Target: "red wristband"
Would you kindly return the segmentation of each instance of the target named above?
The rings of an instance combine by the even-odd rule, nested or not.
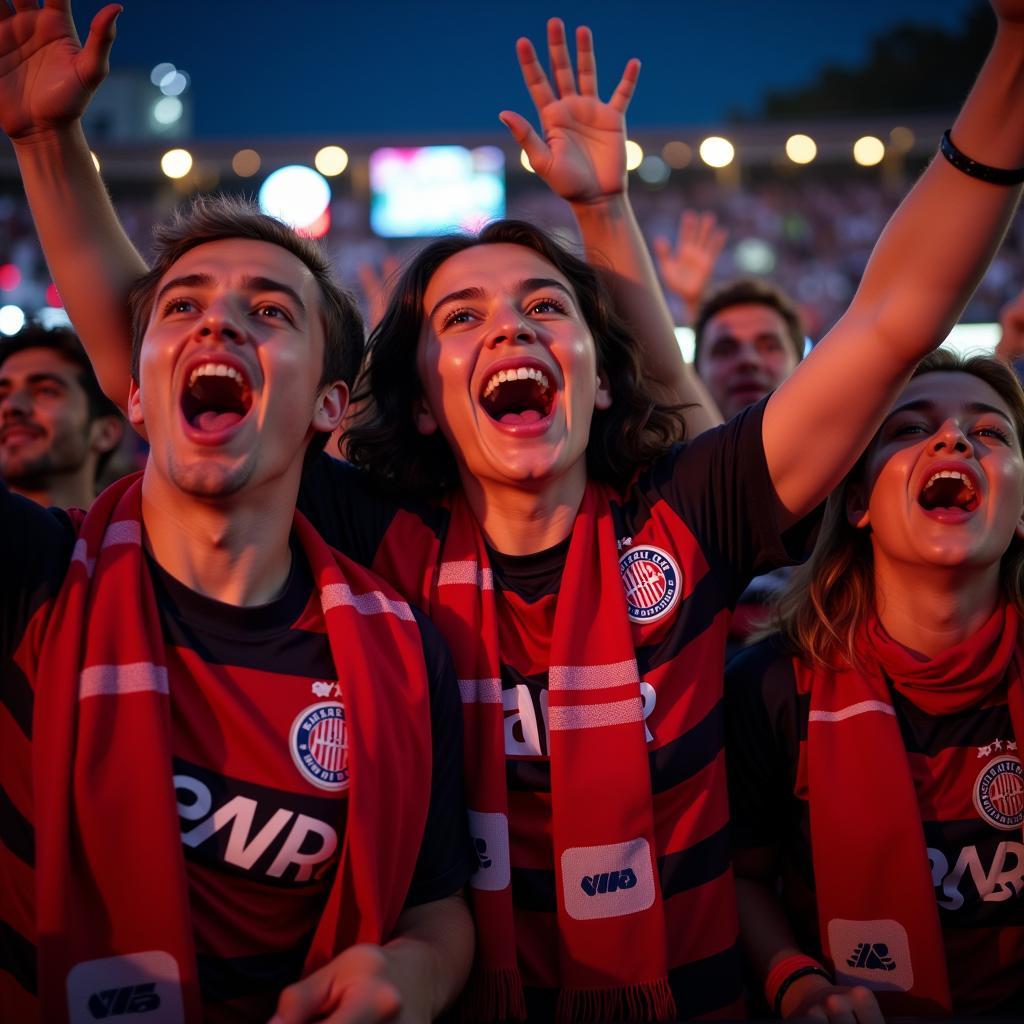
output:
[[[803,954],[794,954],[780,960],[770,971],[765,980],[764,989],[767,1002],[770,1007],[776,1008],[776,1002],[783,984],[798,971],[806,973],[819,973],[827,977],[827,973],[821,964],[812,958]]]

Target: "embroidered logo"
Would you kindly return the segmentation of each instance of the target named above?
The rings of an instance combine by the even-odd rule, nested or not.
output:
[[[478,890],[489,891],[501,891],[511,883],[508,820],[506,816],[497,812],[480,812],[468,809],[469,826],[477,857],[477,868],[470,880],[470,885]]]
[[[896,963],[889,954],[888,946],[884,943],[861,942],[857,945],[847,960],[848,967],[892,971],[896,969]]]
[[[349,784],[347,725],[343,705],[336,701],[322,701],[305,708],[295,719],[290,730],[289,747],[293,761],[304,778],[319,788],[331,791],[344,790]]]
[[[585,920],[621,917],[647,910],[655,900],[655,888],[652,853],[646,839],[638,838],[627,842],[598,846],[569,848],[563,851],[560,862],[562,897],[566,911],[574,920]]]
[[[914,975],[907,932],[903,925],[890,919],[856,921],[834,918],[827,923],[828,940],[836,973],[836,983],[840,985],[863,985],[875,991],[911,991],[914,983]]]
[[[974,806],[982,818],[997,828],[1008,831],[1019,828],[1024,821],[1024,771],[1018,758],[1010,755],[1003,755],[987,763],[975,781],[973,798]]]
[[[589,876],[591,875],[584,875],[581,881],[581,887],[586,895],[592,897],[606,893],[613,893],[620,889],[632,889],[637,883],[637,876],[630,867]]]
[[[149,951],[76,963],[66,977],[69,1024],[93,1024],[98,1020],[137,1020],[141,1022],[155,1020],[168,1024],[184,1024],[184,1013],[179,971],[176,960],[165,951]]]
[[[619,564],[626,599],[628,615],[631,621],[638,623],[647,623],[656,621],[669,613],[678,601],[680,590],[681,575],[676,563],[668,553],[657,547],[642,545],[631,549],[620,557]]]
[[[341,699],[341,688],[339,682],[318,681],[320,680],[311,683],[311,690],[314,697],[325,698],[333,697]]]

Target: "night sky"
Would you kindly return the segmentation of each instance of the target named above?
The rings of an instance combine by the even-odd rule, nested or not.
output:
[[[245,139],[310,135],[423,134],[437,141],[455,141],[460,133],[504,131],[495,114],[505,106],[532,114],[514,57],[514,38],[524,34],[543,42],[545,17],[557,13],[571,26],[583,20],[595,30],[603,96],[610,93],[627,58],[639,55],[644,65],[629,121],[635,127],[715,123],[737,108],[756,112],[763,89],[803,85],[825,62],[856,63],[866,55],[869,38],[889,26],[909,20],[955,28],[972,0],[734,0],[559,3],[522,0],[501,4],[463,0],[416,3],[405,0],[274,0],[126,0],[112,60],[116,66],[149,68],[165,60],[190,74],[196,137]],[[81,34],[102,3],[91,0],[74,4]]]

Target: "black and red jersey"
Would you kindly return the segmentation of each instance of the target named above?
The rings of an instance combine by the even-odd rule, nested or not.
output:
[[[242,609],[195,594],[149,561],[166,647],[173,734],[173,772],[204,1010],[207,1020],[268,1019],[281,989],[298,978],[333,877],[345,831],[347,772],[344,719],[337,680],[346,667],[334,664],[309,568],[296,546],[290,576],[280,596],[268,604]],[[32,737],[31,642],[63,577],[75,538],[69,520],[57,510],[43,510],[2,490],[0,556],[9,568],[0,587],[0,654],[0,758],[0,969],[15,976],[29,997],[35,988],[32,796],[28,757]],[[472,864],[461,785],[461,719],[451,659],[433,627],[417,612],[429,678],[433,748],[433,773],[430,812],[407,904],[411,905],[449,896],[463,887]],[[37,558],[18,566],[19,551],[38,552]],[[112,831],[129,830],[132,822],[110,822]]]
[[[722,683],[724,652],[730,613],[749,578],[791,557],[773,521],[774,495],[761,444],[762,402],[728,424],[676,449],[647,470],[612,504],[621,576],[627,600],[643,697],[661,889],[665,900],[671,985],[681,1017],[735,1017],[742,1013],[742,985],[731,869],[723,742]],[[512,864],[512,880],[519,963],[532,1019],[551,1017],[558,988],[557,890],[551,833],[550,776],[546,720],[549,655],[554,611],[569,541],[534,555],[514,558],[490,551],[498,609]],[[348,481],[355,470],[325,460],[305,481],[299,504],[330,542],[375,569],[413,602],[428,602],[449,515],[443,506],[390,507],[371,493],[363,509]],[[788,540],[802,553],[804,534],[796,529]]]
[[[889,687],[905,748],[921,815],[945,948],[954,1012],[965,1017],[981,1014],[1019,1015],[1024,1009],[1024,845],[1021,841],[1024,803],[1019,799],[1021,764],[1005,702],[947,715],[930,715]],[[820,956],[810,833],[806,749],[809,696],[798,694],[791,653],[774,638],[751,647],[729,664],[726,688],[728,766],[734,837],[738,848],[771,848],[778,851],[784,904],[801,947]],[[1001,785],[1013,780],[1012,792],[1002,792]],[[877,864],[875,871],[890,871],[888,864]]]

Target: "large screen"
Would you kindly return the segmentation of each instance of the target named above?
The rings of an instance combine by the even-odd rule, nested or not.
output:
[[[435,236],[454,230],[475,230],[490,220],[503,217],[505,212],[504,154],[498,147],[482,146],[471,150],[460,146],[432,146],[413,148],[384,148],[374,151],[370,156],[371,227],[381,237]]]

